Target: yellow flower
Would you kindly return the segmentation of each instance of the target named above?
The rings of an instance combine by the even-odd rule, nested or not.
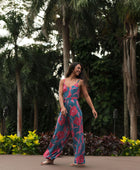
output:
[[[130,139],[127,141],[132,144],[136,143],[135,142],[134,140]]]
[[[17,135],[17,134],[13,135],[9,135],[8,137],[12,140],[14,141],[15,140],[19,138]]]
[[[35,131],[34,129],[33,134],[35,134],[36,130]]]
[[[17,145],[12,145],[13,148],[17,147],[15,146]]]
[[[23,153],[23,155],[28,155],[25,153]]]
[[[132,149],[132,147],[128,147],[131,149]]]
[[[0,142],[4,142],[4,137],[3,134],[2,136],[0,132]]]
[[[124,136],[122,136],[123,140],[124,140],[128,139]]]
[[[125,143],[123,139],[120,139],[121,142]]]
[[[35,129],[32,133],[32,131],[28,131],[29,135],[35,135],[36,130]]]
[[[39,144],[39,140],[35,140],[34,143],[34,144],[38,145]]]
[[[29,141],[30,140],[33,140],[35,138],[32,136],[28,136]]]
[[[27,141],[27,137],[24,137],[23,142],[24,143],[28,142]]]
[[[136,140],[136,144],[139,145],[140,145],[140,140]]]
[[[123,135],[121,140],[124,144],[127,140],[128,139],[124,136]]]

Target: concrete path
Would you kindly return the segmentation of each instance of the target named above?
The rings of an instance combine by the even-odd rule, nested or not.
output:
[[[40,162],[44,160],[42,156],[40,155],[32,156],[24,155],[26,156],[20,155],[0,155],[0,170],[76,170],[74,169],[80,168],[83,170],[140,170],[140,157],[112,157],[102,156],[104,157],[98,156],[86,156],[86,166],[84,167],[70,167],[70,164],[74,162],[73,161],[74,157],[66,156],[61,157],[56,159],[54,163],[56,163],[54,165],[50,165],[40,166]]]

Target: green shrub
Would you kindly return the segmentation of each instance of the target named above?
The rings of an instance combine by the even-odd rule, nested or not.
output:
[[[117,137],[111,134],[107,136],[104,136],[100,137],[96,136],[91,133],[84,133],[85,143],[85,153],[86,155],[101,156],[140,156],[140,140],[136,140],[136,141],[129,139],[123,136],[121,140]],[[53,131],[52,133],[49,133],[41,134],[39,152],[39,154],[43,154],[49,145],[50,142],[53,135]],[[70,136],[63,150],[62,155],[72,155],[74,154],[73,149],[73,141],[71,136]]]
[[[107,156],[140,156],[140,140],[135,141],[131,139],[129,139],[124,136],[120,139],[113,135],[99,137],[95,136],[91,133],[86,133],[84,134],[85,142],[85,149],[86,155]],[[15,135],[10,135],[4,136],[0,134],[0,154],[21,154],[25,155],[28,154],[32,155],[37,154],[43,154],[47,148],[50,142],[53,135],[53,131],[52,133],[41,134],[40,138],[36,133],[36,131],[28,131],[28,135],[22,138],[18,137],[15,133]],[[68,141],[63,150],[62,155],[73,155],[73,141],[71,136],[68,140]]]
[[[30,132],[32,131],[28,131],[28,133],[27,137],[22,137],[24,138],[19,137],[15,134],[16,135],[10,135],[4,136],[0,134],[0,154],[25,154],[23,155],[28,154],[38,154],[38,146],[40,145],[39,142],[39,136],[34,132],[36,131]]]
[[[125,137],[124,135],[121,140],[122,143],[123,141],[124,145],[123,151],[121,155],[124,156],[140,156],[140,140],[137,139],[136,141]]]
[[[121,154],[123,150],[124,146],[122,145],[124,145],[120,140],[120,139],[115,136],[112,135],[112,134],[108,136],[103,136],[101,137],[95,136],[91,133],[84,133],[85,143],[85,153],[86,155],[107,156],[117,156]],[[43,154],[47,148],[51,140],[53,133],[45,133],[47,134],[42,134],[40,140],[40,150],[39,148],[40,154]],[[66,144],[63,150],[62,155],[73,155],[73,141],[71,136],[70,136],[67,143]]]
[[[22,149],[25,154],[38,154],[38,146],[40,145],[39,141],[39,137],[38,136],[35,132],[36,131],[31,132],[33,131],[29,131],[29,133],[26,138],[25,136],[23,140],[22,139],[23,143],[23,149]]]

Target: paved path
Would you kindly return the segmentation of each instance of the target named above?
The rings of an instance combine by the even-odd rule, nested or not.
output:
[[[0,170],[74,170],[80,167],[70,167],[70,164],[74,162],[73,161],[74,157],[66,156],[61,157],[56,159],[54,163],[56,164],[54,165],[52,165],[40,166],[40,162],[43,160],[44,160],[42,156],[38,155],[32,156],[24,155],[26,156],[20,155],[0,155]],[[112,157],[102,156],[104,157],[98,156],[86,156],[86,165],[85,167],[81,167],[82,170],[140,170],[140,157]]]

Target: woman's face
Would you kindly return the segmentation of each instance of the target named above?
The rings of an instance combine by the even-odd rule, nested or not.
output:
[[[76,76],[80,76],[79,75],[81,72],[81,65],[79,64],[78,63],[75,67],[73,72],[74,72]]]

